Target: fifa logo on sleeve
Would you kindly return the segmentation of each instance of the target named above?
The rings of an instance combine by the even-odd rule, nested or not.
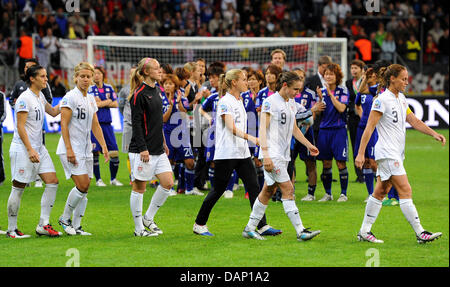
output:
[[[72,12],[80,12],[80,0],[63,0],[65,3],[65,7],[67,12],[71,13]]]
[[[379,13],[380,11],[380,0],[366,0],[365,4],[365,8],[367,12],[374,12]]]

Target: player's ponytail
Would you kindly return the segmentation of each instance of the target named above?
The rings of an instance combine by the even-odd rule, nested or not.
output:
[[[379,92],[381,88],[388,88],[390,84],[390,80],[391,76],[398,77],[401,72],[406,69],[405,67],[399,64],[392,64],[386,68],[384,67],[380,69],[378,74],[379,78],[379,83],[377,91],[377,93]]]
[[[136,69],[134,71],[131,76],[130,85],[130,91],[129,95],[127,99],[129,101],[137,88],[144,82],[144,72],[147,66],[152,58],[144,58],[139,61],[139,62]]]
[[[243,71],[239,69],[231,69],[233,70],[229,70],[226,74],[221,74],[219,77],[219,95],[220,97],[224,95],[228,90],[232,88],[232,81],[234,80],[238,80],[240,75]]]

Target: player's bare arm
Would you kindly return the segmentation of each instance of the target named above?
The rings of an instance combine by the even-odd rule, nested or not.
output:
[[[383,114],[381,112],[375,111],[371,111],[368,119],[367,124],[361,139],[360,145],[357,156],[355,159],[355,163],[356,167],[362,169],[365,161],[364,154],[365,154],[365,150],[370,139],[377,124],[381,118]]]
[[[411,113],[408,113],[406,117],[406,121],[416,130],[424,134],[431,136],[438,141],[442,143],[442,146],[444,146],[446,142],[446,137],[441,134],[438,133],[429,127],[422,121],[416,117],[414,113],[410,112]]]
[[[97,114],[94,114],[92,122],[92,131],[95,137],[100,144],[102,148],[102,152],[105,159],[105,163],[109,161],[109,153],[106,144],[101,127],[98,121]]]
[[[29,140],[29,138],[25,128],[25,124],[28,116],[28,112],[18,112],[17,115],[17,129],[19,136],[27,150],[29,157],[30,161],[34,163],[38,163],[39,161],[39,154],[33,149]]]

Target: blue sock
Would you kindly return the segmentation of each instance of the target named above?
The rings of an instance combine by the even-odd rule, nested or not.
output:
[[[372,195],[374,188],[374,174],[372,169],[368,168],[364,168],[363,171],[364,178],[367,189],[369,195]]]
[[[95,177],[97,181],[100,179],[101,179],[99,163],[99,155],[95,155],[94,153],[93,158],[93,172]]]
[[[347,168],[345,168],[340,170],[339,171],[340,182],[341,188],[341,194],[347,195],[348,181],[348,172]]]
[[[186,187],[185,176],[185,169],[184,164],[180,164],[179,167],[179,176],[177,189],[183,189],[183,191]]]
[[[119,157],[112,157],[110,160],[110,165],[109,165],[111,177],[111,180],[114,180],[116,178],[119,167]]]
[[[208,172],[209,179],[211,188],[215,187],[214,186],[214,168],[209,167]]]
[[[394,198],[398,200],[399,200],[399,198],[398,193],[394,187],[391,187],[391,188],[388,194],[388,198],[390,199]]]
[[[323,171],[322,176],[321,174],[323,186],[327,194],[331,195],[332,176],[332,169],[330,168],[324,168]]]
[[[193,168],[192,170],[185,168],[185,179],[186,191],[192,191],[194,187],[194,183],[195,171]]]
[[[235,182],[236,175],[237,176],[235,172],[234,171],[231,175],[229,182],[227,186],[226,190],[230,190],[233,191],[233,187]]]

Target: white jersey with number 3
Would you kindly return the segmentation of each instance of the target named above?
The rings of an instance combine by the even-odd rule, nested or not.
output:
[[[372,101],[372,110],[380,112],[383,114],[376,126],[378,134],[378,140],[375,146],[375,160],[388,159],[404,160],[405,156],[406,120],[408,105],[404,94],[399,93],[397,98],[391,91],[387,89]]]
[[[265,99],[262,104],[261,113],[268,113],[270,116],[270,120],[269,127],[267,131],[267,136],[268,154],[273,159],[280,159],[284,161],[291,161],[290,152],[290,148],[293,130],[293,126],[296,121],[295,116],[298,110],[298,107],[294,99],[289,99],[287,102],[277,91],[276,93]],[[259,158],[263,158],[263,152],[260,152]]]
[[[247,116],[242,99],[238,100],[232,95],[227,92],[218,102],[216,116],[216,130],[215,135],[216,139],[214,160],[229,159],[241,159],[250,157],[250,154],[247,140],[236,136],[226,127],[221,115],[231,115],[234,121],[235,126],[243,132],[247,132]]]
[[[38,151],[43,144],[43,135],[42,130],[44,121],[46,100],[44,96],[40,91],[39,95],[35,95],[29,88],[17,98],[15,106],[15,115],[17,120],[17,113],[22,112],[27,112],[27,118],[24,126],[30,143],[32,148]],[[15,121],[13,140],[9,151],[27,151],[19,135],[17,128],[17,121]]]
[[[92,158],[92,148],[91,137],[92,121],[94,116],[98,109],[96,102],[93,95],[88,93],[85,98],[79,89],[76,87],[65,95],[61,101],[60,108],[69,108],[72,112],[72,116],[68,126],[71,145],[74,152],[77,156],[85,158]],[[62,135],[58,144],[56,153],[59,155],[66,154],[66,148]]]

